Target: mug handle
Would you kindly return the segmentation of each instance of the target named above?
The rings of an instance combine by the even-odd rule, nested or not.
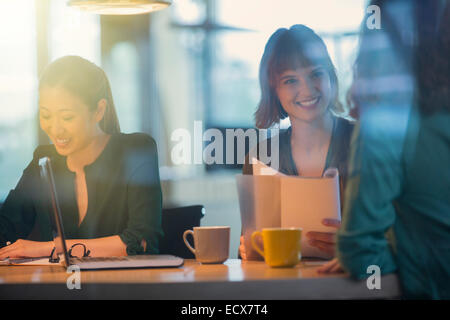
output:
[[[196,254],[195,249],[191,246],[187,240],[187,238],[186,238],[188,234],[191,234],[193,238],[194,236],[194,232],[191,230],[186,230],[183,234],[183,238],[184,242],[188,248],[194,255]]]
[[[262,238],[262,235],[260,231],[256,231],[252,233],[251,238],[252,247],[264,258],[265,257],[264,254],[263,250],[257,245],[255,240],[257,236],[261,236]]]

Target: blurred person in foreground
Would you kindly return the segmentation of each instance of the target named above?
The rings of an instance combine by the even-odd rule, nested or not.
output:
[[[323,272],[340,270],[339,264],[355,278],[360,279],[369,277],[368,267],[374,265],[380,268],[381,274],[398,272],[404,298],[417,299],[450,299],[450,88],[449,84],[450,30],[450,3],[446,1],[394,0],[371,2],[381,9],[381,29],[368,29],[364,22],[350,97],[359,117],[359,121],[352,140],[350,164],[344,205],[343,222],[337,237],[337,258],[322,269]]]

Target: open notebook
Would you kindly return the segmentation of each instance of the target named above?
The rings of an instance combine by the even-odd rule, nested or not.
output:
[[[307,241],[306,233],[310,231],[327,232],[336,232],[335,228],[325,226],[321,223],[324,218],[341,219],[339,188],[339,174],[337,168],[330,168],[325,171],[322,177],[314,178],[284,175],[253,158],[253,175],[240,175],[236,176],[239,198],[242,227],[246,252],[249,259],[259,259],[259,255],[251,246],[251,234],[256,230],[268,227],[299,227],[303,229],[302,236],[302,256],[328,259],[332,257],[314,247],[310,246]]]

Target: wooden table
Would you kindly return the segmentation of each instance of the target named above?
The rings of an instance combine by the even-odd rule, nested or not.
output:
[[[62,266],[0,266],[0,299],[126,299],[203,300],[230,300],[319,299],[392,299],[401,296],[397,276],[393,274],[381,277],[381,289],[368,290],[366,281],[354,281],[345,274],[333,275],[323,275],[316,273],[319,263],[303,261],[294,268],[270,268],[264,262],[254,261],[242,262],[236,259],[229,259],[223,264],[203,265],[193,260],[185,260],[184,267],[176,268],[81,271],[81,289],[68,289],[66,282],[71,275]]]

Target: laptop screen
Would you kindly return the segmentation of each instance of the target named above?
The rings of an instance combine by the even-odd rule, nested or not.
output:
[[[52,226],[52,232],[57,253],[64,253],[65,262],[64,263],[66,267],[69,265],[69,258],[65,240],[64,231],[62,223],[62,218],[55,186],[53,170],[52,169],[51,162],[49,157],[44,157],[39,160],[40,173],[44,188],[44,190],[48,190],[48,204],[50,219]]]

